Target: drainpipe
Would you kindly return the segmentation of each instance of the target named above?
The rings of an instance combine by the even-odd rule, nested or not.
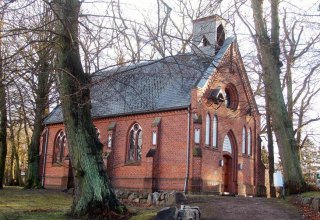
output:
[[[184,187],[184,193],[188,192],[187,191],[187,189],[189,174],[189,166],[190,150],[190,114],[191,116],[190,111],[190,106],[189,104],[188,111],[188,125],[187,142],[187,151],[186,168],[186,173]]]
[[[41,186],[44,187],[45,173],[46,161],[47,155],[48,139],[49,135],[49,131],[48,127],[45,127],[46,133],[45,146],[43,154],[44,156],[43,155],[43,160],[42,175]]]

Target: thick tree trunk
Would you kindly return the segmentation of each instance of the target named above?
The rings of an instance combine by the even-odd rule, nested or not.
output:
[[[12,120],[12,116],[11,109],[12,109],[10,100],[8,97],[8,103],[7,101],[8,107],[9,112],[8,110],[9,129],[10,134],[8,140],[10,143],[11,152],[10,159],[10,174],[8,177],[9,181],[8,181],[10,185],[18,185],[22,184],[22,182],[19,164],[18,144],[19,142],[19,134],[21,130],[21,123],[18,130],[15,130],[16,126],[16,123]],[[16,138],[15,136],[16,133]]]
[[[79,1],[75,0],[54,0],[54,8],[58,21],[56,25],[57,41],[56,40],[57,77],[64,118],[71,161],[76,185],[72,208],[73,215],[77,216],[92,215],[93,213],[100,214],[105,212],[114,211],[118,213],[122,213],[126,210],[117,199],[106,174],[102,157],[102,146],[97,137],[95,129],[92,122],[90,108],[90,90],[89,90],[91,78],[89,74],[85,74],[80,61],[78,35],[78,18],[80,7]]]
[[[38,136],[40,139],[41,131],[38,131],[42,128],[42,124],[40,127],[35,127],[33,133],[31,142],[29,146],[28,153],[28,168],[26,182],[25,188],[36,188],[40,187],[39,170],[39,149],[40,141],[38,140]]]
[[[266,95],[269,105],[269,109],[272,121],[271,121],[276,137],[283,166],[285,185],[288,193],[297,193],[305,190],[305,184],[296,149],[298,148],[294,137],[293,127],[285,105],[284,98],[282,93],[280,77],[280,61],[279,56],[280,52],[279,41],[279,30],[278,9],[279,1],[277,0],[271,1],[271,18],[272,22],[271,29],[271,39],[270,39],[264,22],[262,8],[263,0],[251,0],[252,4],[255,27],[261,53],[263,73],[263,78],[265,86]]]
[[[26,184],[26,188],[40,187],[39,168],[39,164],[40,160],[39,155],[39,150],[41,134],[43,129],[43,120],[46,110],[48,99],[49,88],[50,86],[48,82],[49,78],[49,65],[48,63],[49,55],[39,51],[39,62],[40,70],[38,76],[38,85],[36,97],[36,102],[35,117],[34,128],[33,133],[31,138],[31,142],[28,149],[28,170]]]

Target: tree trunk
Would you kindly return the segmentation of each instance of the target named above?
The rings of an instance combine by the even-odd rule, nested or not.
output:
[[[8,185],[12,186],[13,184],[14,186],[14,171],[15,173],[14,168],[14,155],[12,150],[11,149],[10,156],[10,161],[9,174],[7,178],[8,180]]]
[[[19,129],[16,134],[16,141],[17,145],[16,143],[15,154],[15,162],[17,166],[16,167],[16,175],[15,177],[18,182],[19,187],[24,185],[21,174],[20,163],[19,146],[20,140],[20,136],[22,128],[22,122],[20,122]]]
[[[15,179],[18,186],[23,186],[23,183],[21,175],[20,163],[18,151],[17,147],[15,147],[14,157],[15,159],[15,174],[14,179]]]
[[[17,131],[15,131],[16,127],[17,129],[16,122],[12,120],[12,115],[11,108],[12,110],[11,103],[9,97],[8,98],[8,103],[7,101],[8,106],[8,110],[9,130],[10,134],[8,140],[9,141],[10,141],[11,152],[10,159],[10,174],[8,177],[10,185],[20,185],[21,181],[20,183],[21,178],[19,178],[20,173],[19,162],[18,149],[18,144],[19,142],[15,140],[15,134],[19,135],[19,134],[21,130],[21,124],[20,127]],[[7,93],[9,94],[8,90]]]
[[[271,120],[269,110],[269,105],[267,99],[266,100],[266,124],[267,128],[268,146],[268,155],[269,173],[269,178],[270,196],[273,198],[277,197],[276,196],[276,192],[274,184],[274,177],[273,179],[274,171],[274,154],[273,137],[272,133]]]
[[[17,146],[15,140],[13,128],[13,123],[11,122],[10,130],[10,134],[9,139],[11,143],[11,155],[10,160],[11,158],[10,165],[10,170],[11,174],[10,177],[10,181],[11,185],[20,185],[20,182],[19,182],[21,178],[18,177],[19,174],[20,176],[19,159],[18,160]]]
[[[280,61],[279,56],[280,52],[279,41],[279,30],[278,9],[279,1],[277,0],[271,1],[271,18],[272,22],[271,27],[271,40],[269,37],[264,21],[262,9],[263,0],[251,0],[252,4],[254,21],[257,36],[262,60],[263,77],[267,99],[269,104],[269,109],[272,121],[271,121],[276,137],[283,166],[285,187],[286,187],[288,193],[297,193],[305,190],[305,184],[296,149],[298,148],[294,137],[294,133],[292,123],[291,124],[282,93],[280,77]]]
[[[106,174],[102,157],[102,146],[97,137],[95,129],[92,122],[90,108],[90,86],[91,78],[89,74],[85,74],[82,67],[79,53],[78,30],[78,19],[80,7],[80,2],[76,0],[54,0],[54,9],[58,20],[55,27],[57,35],[56,40],[57,77],[64,119],[71,161],[76,185],[71,213],[75,216],[91,216],[95,214],[100,215],[106,212],[113,211],[118,213],[122,213],[126,210],[117,199]]]
[[[1,31],[0,34],[0,189],[4,188],[3,187],[4,174],[5,170],[5,166],[7,151],[7,142],[6,138],[7,134],[6,132],[7,124],[6,101],[6,92],[5,85],[3,81],[4,79],[2,61],[2,40]],[[2,29],[2,19],[3,15],[1,15],[0,22],[0,32]]]
[[[2,76],[2,72],[1,59],[0,61],[0,189],[4,188],[3,187],[4,174],[5,170],[5,166],[7,151],[7,135],[6,131],[7,123],[6,102],[6,97],[5,86],[3,82],[1,81],[3,80]],[[1,51],[0,53],[0,60],[1,58]]]
[[[38,76],[38,85],[36,98],[35,119],[33,133],[31,138],[31,142],[28,149],[28,168],[26,184],[26,188],[40,187],[39,168],[39,164],[40,160],[39,155],[39,150],[41,134],[43,129],[43,120],[46,110],[48,99],[49,88],[50,86],[48,82],[49,78],[49,66],[48,61],[49,55],[42,51],[37,54],[39,54],[39,62],[40,70]]]

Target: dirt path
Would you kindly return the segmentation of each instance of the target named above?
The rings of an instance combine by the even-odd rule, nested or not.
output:
[[[298,220],[303,219],[297,208],[290,204],[283,201],[279,199],[271,199],[255,197],[253,198],[236,197],[218,196],[189,196],[188,198],[190,205],[195,206],[199,206],[201,211],[201,219],[228,220],[294,220]]]

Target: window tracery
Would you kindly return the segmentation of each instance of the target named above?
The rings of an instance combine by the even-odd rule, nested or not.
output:
[[[129,142],[128,151],[128,155],[127,159],[129,162],[136,161],[141,161],[142,155],[142,130],[139,124],[138,125],[137,123],[133,125],[129,132],[129,139],[128,144]]]
[[[63,130],[59,131],[56,137],[54,147],[53,163],[61,163],[63,160],[65,156],[66,139],[66,135],[65,134]]]

